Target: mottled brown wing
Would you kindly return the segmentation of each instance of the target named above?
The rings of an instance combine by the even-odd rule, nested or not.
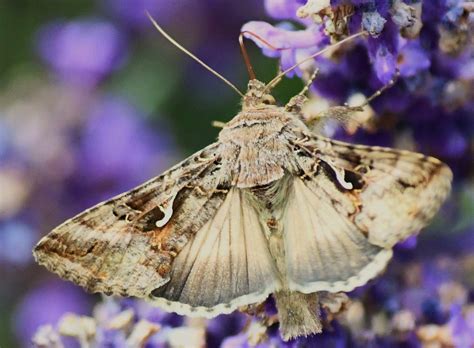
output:
[[[341,212],[356,209],[351,214],[352,219],[359,228],[367,234],[371,243],[384,247],[391,247],[396,243],[427,225],[438,210],[450,191],[452,174],[447,166],[435,158],[412,152],[375,146],[354,145],[329,139],[321,136],[314,136],[297,142],[294,146],[301,168],[306,176],[310,177],[323,172],[332,179],[334,185],[328,193],[332,198]]]
[[[451,189],[452,173],[448,166],[437,159],[419,153],[374,146],[353,145],[320,137],[314,137],[314,147],[320,151],[319,159],[330,165],[335,175],[341,177],[339,189],[344,193],[352,193],[354,203],[357,207],[357,211],[353,217],[355,224],[368,235],[369,241],[373,244],[385,247],[392,247],[398,242],[405,239],[410,235],[418,232],[430,222],[448,195]]]
[[[231,182],[230,173],[225,172],[227,167],[221,165],[220,144],[215,143],[190,157],[163,174],[130,191],[102,203],[82,213],[60,225],[42,239],[34,249],[34,255],[37,262],[66,279],[70,280],[92,292],[99,292],[126,296],[147,297],[153,290],[169,281],[171,266],[174,258],[199,229],[212,217],[225,200]]]
[[[280,282],[257,212],[245,196],[249,193],[233,187],[214,217],[205,224],[188,243],[176,258],[173,264],[169,282],[154,291],[152,302],[164,309],[186,315],[206,317],[212,317],[222,313],[229,313],[241,306],[261,302],[271,293],[280,288]]]
[[[427,225],[449,193],[452,174],[449,168],[437,159],[415,153],[387,148],[353,145],[317,136],[303,136],[291,141],[299,168],[293,187],[293,193],[289,198],[286,220],[289,225],[285,229],[288,271],[292,288],[306,293],[316,291],[346,291],[363,284],[383,270],[391,255],[391,248],[397,243]]]

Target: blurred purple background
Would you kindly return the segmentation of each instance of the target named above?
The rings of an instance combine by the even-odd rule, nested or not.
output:
[[[246,347],[256,340],[263,346],[282,345],[274,324],[263,336],[257,322],[242,314],[218,317],[207,323],[162,312],[139,301],[106,299],[89,294],[34,264],[31,250],[40,237],[64,220],[98,202],[137,185],[212,141],[219,131],[210,125],[212,120],[227,121],[236,113],[240,101],[233,91],[170,45],[153,29],[145,15],[145,8],[180,42],[244,90],[248,78],[237,45],[238,32],[246,22],[246,26],[279,47],[289,48],[280,54],[248,45],[258,78],[267,81],[276,75],[278,57],[283,68],[328,45],[331,39],[320,23],[316,24],[311,16],[301,20],[295,13],[306,1],[278,0],[231,2],[217,1],[107,0],[40,4],[29,1],[0,3],[0,17],[9,29],[0,33],[0,80],[0,270],[3,280],[0,290],[0,347],[29,346],[36,331],[43,325],[40,338],[58,344],[57,330],[65,313],[73,313],[77,338],[62,338],[63,346],[76,346],[91,324],[78,316],[82,314],[94,322],[94,338],[99,346],[124,347],[140,321],[147,323],[147,347],[163,347],[178,343],[184,336],[212,347]],[[352,306],[336,320],[328,323],[324,334],[288,344],[330,347],[422,346],[432,342],[459,347],[474,347],[474,64],[472,3],[460,1],[352,1],[354,12],[347,24],[352,33],[362,27],[375,35],[347,46],[337,59],[317,58],[321,73],[312,86],[312,99],[341,105],[357,92],[369,95],[400,70],[398,83],[373,102],[373,125],[349,135],[341,129],[334,129],[334,137],[353,142],[410,149],[434,156],[448,163],[455,173],[453,193],[432,225],[419,238],[413,237],[397,246],[395,257],[384,276],[351,293]],[[282,103],[300,90],[305,72],[302,66],[291,80],[284,81],[275,92]],[[417,31],[407,24],[407,12],[424,25]],[[334,9],[350,1],[330,1]],[[408,11],[407,3],[422,12]],[[158,323],[162,331],[153,333]]]

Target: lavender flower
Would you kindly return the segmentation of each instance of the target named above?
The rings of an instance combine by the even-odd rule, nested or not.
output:
[[[427,55],[419,44],[413,45],[409,43],[405,54],[416,54],[420,59],[407,59],[399,58],[399,53],[404,45],[399,45],[398,41],[406,36],[399,30],[414,26],[419,17],[417,4],[408,5],[400,1],[394,1],[390,7],[388,1],[379,1],[347,2],[343,5],[336,2],[329,4],[308,1],[304,7],[300,1],[292,0],[285,1],[267,0],[266,5],[267,12],[276,19],[296,19],[294,9],[299,8],[297,12],[301,18],[311,16],[318,19],[314,22],[305,22],[309,29],[315,26],[330,32],[331,28],[344,24],[336,21],[345,21],[346,30],[354,27],[356,32],[358,27],[367,30],[372,36],[368,41],[368,51],[374,67],[374,71],[382,82],[386,82],[392,78],[397,67],[412,74],[421,68],[426,69],[429,65]],[[463,7],[458,4],[450,3],[445,8],[445,21],[452,23],[458,23],[463,12]],[[293,40],[294,34],[291,28],[287,27],[287,31],[279,30],[277,43],[283,42],[287,48],[290,42],[298,48],[298,43]],[[250,30],[263,37],[268,37],[269,27],[265,23],[253,24],[247,23],[242,30]],[[351,11],[346,18],[341,19],[342,6],[351,6]],[[307,48],[312,47],[316,49],[322,43],[320,39],[313,43],[311,39],[307,40]],[[272,55],[265,46],[264,54]],[[259,44],[258,39],[252,38]],[[407,39],[411,40],[419,35]],[[274,52],[272,56],[279,56]],[[409,64],[416,64],[410,68]],[[398,58],[401,62],[397,63]]]
[[[31,338],[35,332],[43,325],[47,325],[51,323],[56,323],[64,313],[69,312],[80,314],[87,314],[90,310],[90,306],[86,295],[81,289],[68,283],[57,280],[53,282],[48,282],[28,292],[18,307],[14,318],[17,337],[23,342],[24,346],[28,346]],[[47,310],[44,309],[47,305]]]
[[[412,127],[418,150],[441,157],[457,170],[462,165],[458,162],[466,156],[469,132],[461,126],[461,110],[456,109],[452,99],[444,103],[438,91],[449,88],[457,93],[455,99],[465,95],[466,87],[456,79],[472,79],[471,68],[473,45],[463,45],[455,51],[444,48],[447,44],[442,32],[448,30],[452,35],[451,40],[455,42],[457,36],[461,42],[467,29],[473,27],[472,20],[462,2],[441,1],[439,7],[427,2],[411,3],[380,1],[333,2],[329,3],[309,1],[303,6],[298,0],[284,2],[266,1],[269,15],[275,14],[276,19],[295,19],[292,9],[299,6],[298,15],[304,17],[306,29],[296,33],[305,33],[307,46],[302,47],[294,39],[295,33],[287,23],[282,27],[275,27],[263,22],[250,22],[243,26],[243,30],[250,30],[273,43],[272,39],[281,46],[291,48],[286,51],[273,51],[250,36],[261,47],[266,55],[280,58],[280,66],[284,68],[319,49],[329,39],[336,40],[342,36],[365,29],[370,32],[370,37],[357,43],[335,62],[325,58],[318,58],[315,62],[305,63],[296,70],[297,75],[307,78],[316,65],[320,70],[320,75],[316,80],[312,89],[316,94],[334,99],[339,103],[343,103],[357,90],[367,94],[394,78],[398,70],[400,76],[398,84],[372,103],[377,115],[375,122],[380,124],[384,120],[378,116],[393,110],[398,112],[402,127]],[[366,132],[356,132],[354,140],[370,143],[363,138],[374,137]],[[422,102],[431,110],[419,111],[416,107]],[[320,36],[309,38],[309,33],[320,33]],[[446,116],[447,107],[453,116]],[[415,115],[409,116],[413,110],[417,110]],[[428,123],[421,122],[425,116]],[[453,28],[462,28],[460,33]],[[383,145],[392,145],[385,140]],[[289,13],[282,13],[285,8]],[[443,93],[445,99],[449,94]]]
[[[100,347],[133,347],[144,346],[156,348],[175,346],[184,346],[190,344],[195,347],[202,347],[205,342],[205,328],[202,322],[189,321],[179,326],[167,325],[165,319],[157,323],[143,315],[139,308],[144,308],[142,301],[121,301],[109,298],[94,308],[94,313],[92,317],[73,314],[64,314],[55,325],[47,325],[40,327],[33,339],[34,346],[40,347],[42,342],[56,341],[61,347],[68,336],[83,346],[90,345]],[[157,309],[151,309],[155,316],[168,317],[170,315]]]
[[[126,38],[122,32],[111,23],[96,19],[85,19],[75,21],[50,23],[39,31],[38,49],[39,53],[44,62],[48,64],[60,79],[77,84],[89,86],[96,84],[123,64],[126,58]]]

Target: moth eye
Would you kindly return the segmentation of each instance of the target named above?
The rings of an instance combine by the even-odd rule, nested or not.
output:
[[[269,95],[265,95],[262,100],[262,103],[268,105],[272,105],[276,103],[276,102],[273,96]]]

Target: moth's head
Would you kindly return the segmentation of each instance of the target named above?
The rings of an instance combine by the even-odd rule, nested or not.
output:
[[[251,79],[248,84],[248,89],[243,98],[242,106],[243,110],[251,108],[255,108],[264,107],[270,105],[275,105],[276,102],[273,96],[269,94],[265,84],[262,82],[255,79]]]

